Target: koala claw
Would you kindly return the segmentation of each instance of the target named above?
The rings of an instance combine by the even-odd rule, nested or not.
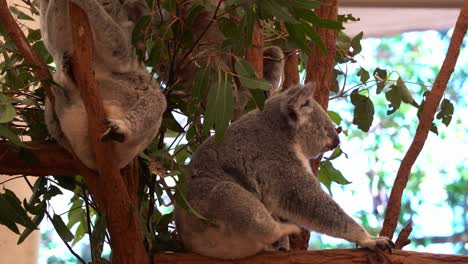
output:
[[[396,247],[395,246],[394,244],[389,238],[385,237],[370,237],[370,238],[360,241],[358,241],[359,246],[368,248],[372,250],[383,251],[385,251],[391,253],[392,248]]]
[[[126,140],[128,133],[128,129],[127,127],[122,120],[105,118],[103,121],[104,125],[108,127],[108,129],[101,135],[100,140],[103,141],[114,140],[118,142],[123,142]]]

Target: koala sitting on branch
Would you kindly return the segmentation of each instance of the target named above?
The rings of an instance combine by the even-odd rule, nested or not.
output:
[[[367,248],[389,250],[393,244],[387,237],[374,237],[347,215],[329,195],[323,191],[317,178],[312,172],[308,161],[327,151],[334,149],[339,143],[339,138],[334,126],[326,113],[313,98],[315,87],[314,83],[292,88],[283,93],[271,97],[266,103],[263,111],[254,110],[232,123],[219,143],[211,137],[201,145],[193,156],[190,165],[192,173],[185,180],[186,196],[191,206],[210,221],[201,220],[181,208],[176,208],[176,223],[179,234],[186,248],[191,251],[207,256],[226,259],[233,259],[247,257],[269,248],[273,243],[290,234],[299,232],[299,225],[331,236],[342,238]],[[278,217],[288,222],[277,221]]]
[[[55,60],[57,69],[53,79],[59,86],[53,87],[55,102],[53,114],[50,101],[46,100],[45,118],[49,132],[61,145],[74,152],[84,165],[92,169],[96,169],[95,159],[93,155],[88,133],[87,115],[82,99],[73,79],[70,59],[73,48],[72,44],[69,8],[69,3],[73,3],[80,7],[87,15],[93,32],[94,52],[95,56],[93,64],[97,86],[102,97],[107,116],[103,122],[108,128],[105,133],[101,136],[101,140],[116,140],[115,149],[115,157],[120,168],[125,166],[152,141],[160,127],[162,116],[166,108],[166,100],[158,83],[154,81],[145,66],[139,63],[131,42],[131,33],[137,20],[145,13],[146,4],[144,0],[130,0],[123,4],[116,0],[40,0],[41,20],[41,31],[45,45]]]

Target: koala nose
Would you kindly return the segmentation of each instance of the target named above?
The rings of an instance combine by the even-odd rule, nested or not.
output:
[[[331,149],[334,149],[339,145],[340,141],[338,134],[334,134],[333,137]]]
[[[330,149],[334,149],[334,148],[338,147],[338,146],[340,143],[340,137],[337,135],[339,134],[333,133],[332,137],[331,135],[332,141],[331,141],[332,143],[330,145]]]
[[[336,148],[339,145],[340,141],[339,137],[337,133],[333,133],[329,135],[330,139],[330,142],[327,147],[326,145],[326,150],[324,151],[332,150]]]

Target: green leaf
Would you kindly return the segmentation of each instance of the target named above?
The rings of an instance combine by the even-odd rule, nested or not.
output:
[[[55,214],[54,215],[52,219],[52,223],[59,236],[66,242],[69,242],[73,240],[74,236],[67,227],[59,215]]]
[[[13,192],[7,189],[6,189],[4,194],[0,195],[0,199],[3,199],[3,203],[2,205],[6,207],[13,220],[17,223],[25,227],[34,228],[36,228],[34,224],[27,214],[26,210],[22,207],[22,203],[21,202]]]
[[[374,78],[376,79],[377,85],[377,94],[378,94],[382,91],[385,86],[387,78],[387,71],[383,69],[377,68],[376,68],[373,73]]]
[[[369,72],[363,68],[361,67],[357,74],[357,76],[360,76],[360,80],[363,84],[367,82],[369,80],[370,76]]]
[[[50,200],[52,197],[63,194],[61,190],[56,186],[52,185],[51,184],[44,195],[44,199],[46,200]]]
[[[252,89],[256,89],[263,90],[267,91],[271,89],[271,84],[265,80],[257,77],[253,69],[253,68],[249,62],[243,59],[238,59],[235,64],[236,73],[238,74],[238,77],[242,85],[247,88]]]
[[[327,113],[330,118],[335,124],[339,126],[341,124],[342,120],[341,116],[336,112],[332,111],[327,111]]]
[[[358,126],[358,128],[365,132],[368,132],[371,125],[372,125],[374,112],[374,107],[372,102],[369,97],[364,96],[360,94],[355,89],[351,94],[351,101],[354,106],[355,104],[353,123]]]
[[[327,4],[324,3],[319,1],[309,0],[289,0],[283,2],[286,3],[291,7],[295,8],[304,9],[308,10],[318,8],[323,6]]]
[[[212,76],[213,71],[208,67],[204,67],[199,69],[196,73],[192,93],[195,100],[201,101],[205,96],[206,92],[210,86],[210,83],[212,83],[212,78],[215,76]]]
[[[25,148],[30,148],[29,146],[21,142],[17,135],[11,131],[8,127],[5,126],[0,124],[0,138],[4,138],[8,140],[9,140],[9,142],[17,146],[19,146]]]
[[[16,7],[14,6],[10,6],[9,8],[12,13],[16,15],[18,19],[22,20],[26,20],[33,21],[35,20],[30,16],[21,11]]]
[[[242,28],[246,29],[245,30],[245,40],[244,40],[246,45],[250,45],[252,42],[252,40],[254,29],[256,18],[253,10],[254,10],[253,6],[246,6],[245,13],[245,15],[241,21]]]
[[[249,89],[249,91],[251,94],[254,102],[257,107],[261,110],[263,110],[266,98],[265,93],[265,92],[261,90],[257,90]]]
[[[102,254],[107,226],[105,217],[102,215],[97,215],[93,230],[91,235],[91,239],[92,241],[91,246],[92,256],[99,258]]]
[[[389,115],[395,112],[400,107],[402,99],[401,94],[401,90],[396,85],[392,85],[391,88],[385,95],[386,98],[389,103],[389,105],[387,105],[391,108],[388,110],[387,111],[387,115]]]
[[[304,52],[307,54],[310,54],[310,49],[309,44],[310,44],[306,37],[305,32],[302,31],[300,27],[297,27],[297,25],[286,23],[284,23],[286,29],[289,35],[289,39],[299,48]]]
[[[362,51],[362,47],[360,43],[360,40],[361,42],[363,36],[363,32],[360,32],[360,33],[351,39],[351,43],[350,44],[353,49],[353,53],[356,54],[360,53]]]
[[[36,227],[37,228],[26,228],[21,234],[17,242],[18,245],[22,243],[33,231],[38,230],[38,227],[45,215],[45,211],[44,209],[43,213],[36,215],[32,220]]]
[[[179,133],[183,133],[184,132],[184,128],[179,124],[175,118],[172,113],[164,113],[164,116],[161,127],[163,127],[175,132]]]
[[[86,212],[83,207],[83,200],[77,196],[76,195],[71,199],[75,201],[73,201],[68,213],[68,221],[67,226],[70,230],[76,223],[81,223],[85,221],[86,219]]]
[[[11,104],[8,97],[1,93],[0,94],[0,123],[7,123],[11,121],[15,118],[16,114],[16,110],[15,109]]]
[[[327,50],[320,36],[317,31],[308,24],[303,22],[299,24],[300,25],[303,31],[317,46],[322,52],[326,53],[327,51]]]
[[[218,73],[218,78],[217,82],[213,83],[208,94],[207,103],[207,108],[205,114],[205,122],[204,126],[205,134],[214,124],[215,130],[215,137],[217,141],[220,141],[224,134],[224,132],[228,125],[232,117],[233,111],[234,99],[232,93],[232,79],[230,75],[226,72],[220,70]]]
[[[344,28],[340,22],[333,20],[323,19],[319,17],[315,14],[315,12],[310,9],[297,9],[299,10],[295,10],[295,15],[299,18],[314,25],[324,28],[326,28],[338,30],[344,29]]]
[[[299,22],[295,19],[284,5],[283,1],[267,0],[257,1],[257,5],[265,11],[270,15],[276,17],[280,20],[282,20],[286,23],[288,23],[295,24]]]
[[[80,222],[75,232],[74,237],[72,240],[72,246],[76,245],[77,243],[83,239],[87,232],[87,224],[84,222]]]
[[[345,185],[350,183],[342,174],[339,170],[336,169],[330,161],[325,161],[321,162],[320,167],[318,173],[318,177],[320,181],[321,182],[326,186],[330,193],[331,193],[331,183],[334,182],[339,183],[337,184]]]
[[[403,80],[399,77],[396,84],[401,94],[401,98],[404,103],[407,103],[412,105],[418,108],[419,106],[415,100],[414,99],[410,91]]]
[[[441,108],[439,112],[436,117],[438,119],[442,120],[442,123],[448,126],[450,123],[451,122],[454,111],[454,107],[452,103],[447,99],[443,99],[442,103],[441,104]]]

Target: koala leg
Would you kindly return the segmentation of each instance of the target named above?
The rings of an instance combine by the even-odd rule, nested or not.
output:
[[[289,236],[284,236],[272,244],[267,246],[266,245],[265,251],[289,251],[290,249],[290,245]],[[273,219],[277,220],[276,221],[284,223],[287,222],[287,221],[275,215],[272,215]]]
[[[286,235],[299,232],[299,228],[295,225],[284,223],[274,220],[263,204],[253,195],[235,183],[229,182],[223,182],[213,183],[208,180],[200,180],[190,183],[189,191],[190,204],[204,216],[208,218],[212,223],[205,223],[184,211],[176,211],[176,222],[179,233],[185,246],[192,251],[207,256],[226,259],[242,258],[256,254]],[[206,194],[207,188],[211,191]]]
[[[305,174],[305,171],[303,175],[296,175],[288,180],[289,188],[285,188],[281,190],[277,197],[282,197],[279,203],[277,211],[273,213],[285,218],[292,222],[331,236],[342,238],[356,243],[362,247],[366,247],[372,249],[391,250],[393,244],[387,237],[374,237],[369,235],[366,230],[353,220],[328,194],[323,191],[317,178],[311,174]]]

